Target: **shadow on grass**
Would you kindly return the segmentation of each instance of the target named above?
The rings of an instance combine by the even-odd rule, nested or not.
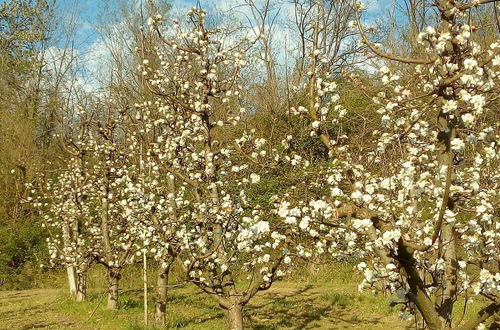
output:
[[[172,322],[171,327],[174,328],[184,328],[194,324],[198,324],[198,325],[206,323],[213,320],[224,319],[226,315],[225,314],[225,313],[219,310],[215,314],[211,315],[205,315],[196,317],[188,318],[179,318]]]
[[[193,306],[193,305],[201,312],[186,316],[182,316],[178,315],[173,321],[171,325],[172,328],[184,328],[194,324],[203,324],[213,320],[225,319],[226,314],[210,300],[205,300],[204,294],[200,293],[195,293],[191,294],[182,294],[170,295],[167,302],[170,304]]]
[[[336,293],[326,293],[322,294],[315,291],[311,291],[312,286],[307,286],[302,289],[283,294],[269,293],[264,296],[264,303],[257,305],[248,306],[245,310],[247,317],[247,323],[250,328],[257,330],[279,329],[283,328],[294,329],[315,329],[320,328],[324,329],[337,328],[370,328],[383,323],[383,316],[364,313],[356,309],[356,303],[358,300],[354,296]]]
[[[167,308],[168,308],[170,328],[185,328],[194,325],[199,325],[211,321],[225,318],[225,313],[213,303],[210,299],[206,299],[205,294],[196,292],[188,293],[182,293],[176,292],[168,295],[167,300]],[[123,292],[119,297],[119,313],[123,312],[134,313],[144,308],[144,297],[142,292],[135,290]],[[183,306],[192,313],[184,314],[186,313],[175,313],[179,306]],[[148,305],[151,313],[153,313],[154,307],[154,296],[152,296]],[[96,302],[100,299],[100,293],[90,297],[89,301]],[[133,324],[126,329],[135,329]],[[137,325],[137,329],[143,329],[141,325]],[[105,305],[105,298],[101,305]]]
[[[388,322],[386,318],[389,313],[380,313],[369,308],[377,303],[381,304],[379,299],[347,293],[343,293],[322,289],[309,285],[297,288],[278,287],[270,291],[260,293],[244,310],[246,326],[250,329],[260,330],[269,329],[346,329],[367,329],[378,328]],[[222,310],[210,299],[204,293],[186,292],[173,292],[168,295],[169,321],[170,328],[185,328],[216,329],[225,324],[226,312]],[[136,292],[128,292],[120,295],[120,308],[128,313],[122,315],[136,315],[143,307],[143,294]],[[98,301],[101,293],[97,293],[88,299],[94,303]],[[154,307],[154,297],[150,301],[149,308],[152,314]],[[105,305],[106,296],[101,304]],[[126,329],[131,329],[132,324]],[[141,325],[137,325],[138,330]]]

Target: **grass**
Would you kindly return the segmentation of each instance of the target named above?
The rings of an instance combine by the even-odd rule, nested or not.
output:
[[[289,280],[275,283],[270,290],[259,293],[245,309],[245,321],[247,329],[411,329],[413,324],[398,319],[400,307],[389,307],[390,300],[395,298],[381,295],[375,295],[370,292],[358,292],[357,288],[360,278],[349,266],[337,265],[324,268],[320,271],[307,268],[302,269]],[[40,328],[63,329],[154,329],[144,327],[143,314],[143,293],[137,289],[140,278],[140,270],[133,270],[124,275],[122,282],[125,291],[120,297],[120,311],[109,311],[105,309],[106,301],[104,283],[97,272],[92,275],[89,281],[92,285],[88,295],[88,302],[77,303],[66,294],[66,288],[54,289],[41,289],[18,291],[0,291],[0,329],[25,329]],[[191,285],[170,289],[168,301],[168,324],[171,329],[190,329],[217,330],[226,328],[226,315],[211,299]],[[149,319],[153,320],[154,307],[152,300],[148,305]],[[478,308],[472,308],[468,313],[474,313]],[[155,278],[151,275],[151,285]]]

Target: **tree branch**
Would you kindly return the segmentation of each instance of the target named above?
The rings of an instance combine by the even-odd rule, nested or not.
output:
[[[354,0],[354,9],[356,21],[360,35],[362,40],[368,47],[373,52],[377,55],[383,58],[403,63],[412,64],[430,64],[436,61],[436,58],[434,57],[430,59],[422,59],[406,58],[384,52],[379,49],[367,39],[365,32],[360,22],[359,9],[357,9],[356,0]]]

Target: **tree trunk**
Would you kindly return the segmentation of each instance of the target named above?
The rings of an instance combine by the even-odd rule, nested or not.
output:
[[[243,308],[242,306],[238,304],[234,304],[228,311],[229,320],[230,324],[229,325],[231,330],[242,330],[243,328]]]
[[[157,295],[155,303],[155,323],[157,327],[162,328],[166,328],[167,322],[166,323],[167,315],[167,306],[168,280],[171,263],[164,269],[160,269],[158,276],[157,283]]]
[[[453,228],[447,224],[443,224],[442,229],[442,239],[444,243],[444,250],[443,257],[445,264],[444,285],[443,292],[440,303],[440,309],[439,311],[442,321],[446,328],[451,328],[452,324],[452,314],[457,292],[457,259],[455,245],[455,234]]]
[[[415,305],[426,322],[429,329],[438,330],[442,328],[442,324],[439,315],[435,309],[434,303],[429,296],[426,290],[423,281],[420,277],[417,268],[415,267],[416,261],[413,255],[413,251],[404,245],[403,241],[400,239],[398,242],[397,259],[402,267],[402,274],[409,286],[408,296]]]
[[[66,266],[67,270],[68,280],[70,294],[75,297],[77,293],[77,281],[75,271],[75,267],[71,265]],[[71,246],[71,233],[70,235],[71,229],[69,221],[65,221],[63,226],[62,227],[62,234],[64,246],[65,249]]]
[[[69,289],[71,296],[76,297],[77,293],[77,281],[75,267],[73,266],[67,266],[67,271],[68,279]]]
[[[110,270],[109,274],[109,278],[108,295],[107,309],[113,310],[117,310],[118,308],[118,293],[119,295],[118,287],[120,276],[120,274]]]
[[[81,271],[77,271],[77,279],[76,288],[77,286],[76,293],[76,300],[79,302],[86,301],[87,297],[87,289],[86,272]]]

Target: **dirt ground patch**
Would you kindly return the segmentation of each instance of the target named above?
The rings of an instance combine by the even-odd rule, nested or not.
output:
[[[40,289],[35,290],[15,291],[0,291],[0,329],[27,329],[71,327],[77,323],[71,316],[59,311],[56,305],[62,294],[60,290]]]

